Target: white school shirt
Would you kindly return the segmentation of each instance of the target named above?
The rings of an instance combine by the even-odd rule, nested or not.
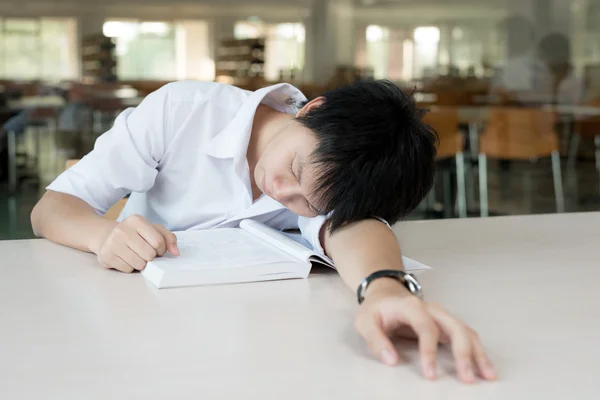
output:
[[[126,195],[131,194],[118,221],[134,214],[142,215],[152,223],[162,224],[172,231],[229,227],[237,227],[242,219],[254,219],[277,229],[300,228],[303,236],[319,252],[323,252],[319,239],[319,232],[326,218],[321,216],[313,218],[299,217],[265,194],[253,203],[250,175],[246,154],[255,112],[260,103],[282,112],[294,113],[298,110],[297,105],[307,99],[298,89],[288,84],[279,84],[251,92],[220,83],[183,81],[169,84],[149,95],[138,107],[128,109],[119,115],[111,129],[99,137],[92,151],[76,164],[58,177],[46,189],[76,196],[92,206],[99,214],[103,214],[114,204]]]

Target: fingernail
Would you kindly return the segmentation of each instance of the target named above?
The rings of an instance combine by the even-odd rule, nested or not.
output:
[[[494,369],[491,365],[487,365],[486,367],[485,365],[486,375],[486,376],[488,380],[495,380],[496,378],[496,373]]]
[[[381,358],[384,363],[388,365],[394,365],[396,360],[395,361],[395,357],[390,350],[389,350],[386,349],[381,352]]]
[[[425,369],[426,377],[429,379],[435,379],[436,377],[436,370],[434,365],[432,364],[428,364]]]

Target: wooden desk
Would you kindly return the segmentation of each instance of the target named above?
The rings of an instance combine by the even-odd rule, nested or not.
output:
[[[139,275],[106,271],[96,265],[94,257],[42,241],[0,242],[0,392],[5,399],[110,399],[114,398],[165,399],[194,398],[217,399],[514,399],[599,399],[600,321],[600,268],[597,257],[600,240],[600,213],[581,214],[415,222],[396,227],[407,254],[436,268],[420,276],[429,300],[442,303],[479,331],[499,372],[501,381],[464,386],[456,380],[448,351],[441,351],[441,378],[433,384],[420,378],[416,345],[410,341],[399,344],[410,363],[390,368],[373,359],[352,326],[356,308],[354,296],[334,273],[315,273],[305,280],[157,291]]]

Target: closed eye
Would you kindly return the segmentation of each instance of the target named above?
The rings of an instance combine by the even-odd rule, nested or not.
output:
[[[314,214],[317,215],[318,215],[318,214],[314,208],[308,201],[309,200],[306,200],[306,204],[309,211]]]
[[[299,179],[297,175],[295,173],[293,169],[293,165],[295,158],[293,158],[290,164],[289,169],[291,173],[296,179],[297,180],[299,181]]]

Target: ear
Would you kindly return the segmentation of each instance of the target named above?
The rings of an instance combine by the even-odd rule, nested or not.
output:
[[[322,96],[320,96],[307,103],[296,115],[296,118],[304,116],[310,112],[312,110],[317,108],[322,105],[325,101],[325,98]]]

